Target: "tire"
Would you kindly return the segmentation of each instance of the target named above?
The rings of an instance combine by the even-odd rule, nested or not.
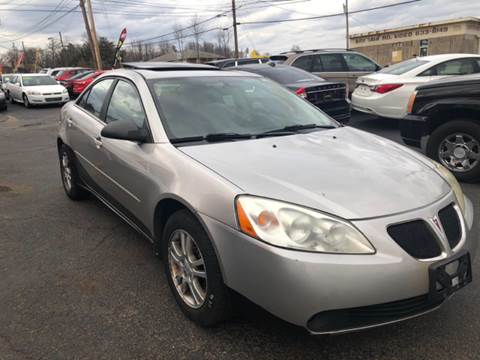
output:
[[[214,249],[203,227],[193,215],[187,210],[179,210],[168,219],[164,229],[162,247],[165,271],[168,283],[177,303],[186,316],[200,326],[207,327],[218,325],[228,319],[231,314],[232,304],[230,291],[224,284],[219,265]],[[193,241],[190,246],[191,251],[183,252],[184,267],[179,267],[171,255],[181,253],[182,248],[180,244],[182,235],[189,236]],[[188,280],[188,271],[185,263],[190,264],[190,258],[197,259],[203,259],[203,265],[190,267],[190,268],[207,274],[205,279],[198,277],[192,281],[192,277]],[[205,290],[203,303],[199,302],[192,304],[195,300],[191,288],[196,285]],[[181,288],[183,286],[186,290],[186,294],[182,295],[177,287]],[[187,278],[182,280],[179,271],[183,273]],[[177,280],[172,279],[176,275]],[[194,255],[184,255],[189,253]]]
[[[442,125],[435,129],[428,140],[426,152],[428,156],[445,166],[456,176],[458,180],[465,182],[472,182],[480,180],[480,123],[465,119],[457,119],[459,120],[450,121]],[[451,149],[452,156],[449,156],[448,144],[452,144],[453,150]],[[459,155],[454,155],[453,151],[459,149]],[[445,155],[441,156],[440,154],[443,149]]]
[[[76,168],[75,163],[75,158],[73,153],[69,147],[64,144],[60,148],[59,152],[60,172],[62,180],[63,187],[67,196],[72,200],[76,201],[78,200],[82,200],[88,197],[89,193],[83,188],[78,184],[82,184]]]
[[[30,108],[31,106],[30,101],[29,103],[28,96],[25,94],[23,94],[23,103],[25,107],[26,108]]]

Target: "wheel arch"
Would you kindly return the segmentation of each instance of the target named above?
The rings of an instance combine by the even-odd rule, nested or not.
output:
[[[224,280],[224,273],[223,264],[221,259],[215,242],[207,226],[199,214],[191,204],[174,194],[167,194],[157,202],[154,212],[153,225],[154,238],[155,242],[154,246],[156,254],[160,254],[162,242],[164,241],[163,236],[163,232],[165,225],[171,215],[180,210],[186,210],[199,222],[210,241],[215,252],[221,272],[222,277]]]
[[[453,106],[455,107],[438,106],[432,114],[431,112],[430,119],[427,126],[427,133],[430,134],[434,132],[437,128],[450,121],[459,120],[465,120],[476,121],[480,123],[480,107],[465,107]]]

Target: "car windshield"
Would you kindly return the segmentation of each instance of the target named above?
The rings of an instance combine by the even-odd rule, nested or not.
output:
[[[52,77],[48,76],[22,76],[23,86],[33,86],[52,85],[57,85],[57,83]]]
[[[416,59],[412,59],[399,63],[395,64],[391,66],[383,68],[378,72],[382,73],[394,75],[401,75],[416,68],[420,66],[428,63],[430,61]]]
[[[290,84],[300,82],[318,81],[322,81],[323,79],[317,77],[307,72],[297,68],[289,66],[278,66],[272,67],[268,66],[268,68],[256,70],[253,71],[261,75],[269,78],[281,84]]]
[[[275,131],[279,132],[285,128],[302,126],[337,127],[336,123],[315,107],[279,85],[268,79],[256,77],[229,77],[223,76],[205,77],[155,79],[149,80],[149,84],[157,100],[164,126],[171,140],[193,137],[205,137],[212,134],[248,134],[255,135]]]

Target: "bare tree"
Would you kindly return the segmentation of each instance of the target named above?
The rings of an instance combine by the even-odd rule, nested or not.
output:
[[[184,40],[183,42],[184,36],[184,32],[181,26],[177,24],[175,24],[173,29],[174,33],[174,35],[177,47],[177,51],[180,52],[182,60],[183,60],[184,44]]]
[[[230,50],[229,46],[230,38],[230,31],[226,30],[219,30],[216,35],[217,35],[217,39],[218,47],[219,47],[221,51],[221,55],[225,56],[226,58],[230,57]]]
[[[293,44],[291,48],[291,51],[301,51],[301,49],[299,45],[295,44]]]
[[[196,55],[197,57],[197,63],[200,63],[200,35],[202,31],[202,28],[199,22],[198,17],[196,14],[192,19],[191,24],[192,33],[194,38]]]

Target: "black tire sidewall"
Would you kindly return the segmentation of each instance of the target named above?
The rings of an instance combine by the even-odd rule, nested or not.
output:
[[[25,94],[23,94],[23,103],[25,107],[26,108],[30,108],[30,103],[27,95]]]
[[[459,120],[450,121],[440,126],[433,131],[428,141],[426,151],[428,156],[441,164],[438,154],[438,150],[441,143],[444,139],[454,133],[462,133],[470,135],[480,143],[480,123],[467,119],[457,119]],[[465,172],[461,172],[451,171],[460,181],[469,182],[480,180],[480,161],[472,170]]]
[[[231,310],[231,302],[228,289],[224,284],[216,254],[208,236],[203,227],[195,217],[188,210],[179,210],[168,219],[163,232],[162,251],[165,272],[169,286],[174,296],[176,301],[186,316],[199,325],[206,327],[216,325],[224,321],[229,317]],[[205,302],[200,308],[195,309],[187,305],[182,299],[178,293],[173,282],[170,271],[168,257],[168,249],[170,237],[174,231],[180,229],[185,230],[193,237],[203,256],[207,275],[207,293]]]
[[[61,179],[63,188],[68,197],[73,200],[82,200],[88,196],[88,192],[78,184],[81,184],[81,181],[77,171],[74,155],[72,151],[67,145],[63,144],[60,149],[59,153],[60,171]],[[71,188],[69,189],[65,186],[62,162],[62,157],[65,152],[68,157],[70,166],[72,179],[71,180]]]

